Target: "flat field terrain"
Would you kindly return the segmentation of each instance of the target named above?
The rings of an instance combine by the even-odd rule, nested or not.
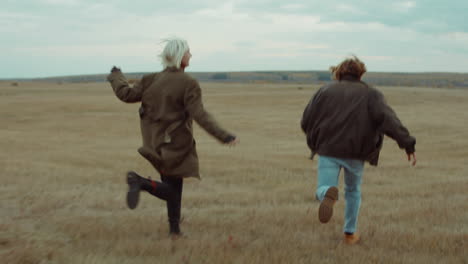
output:
[[[169,239],[165,203],[143,192],[138,208],[129,211],[124,203],[127,187],[124,178],[125,172],[132,169],[144,175],[159,178],[149,163],[136,152],[141,143],[137,110],[139,104],[125,104],[117,100],[107,83],[60,84],[54,83],[22,83],[12,87],[9,82],[0,82],[0,263],[69,263],[104,264],[127,263],[468,263],[468,90],[435,89],[403,87],[378,87],[417,140],[417,167],[408,166],[405,153],[390,139],[386,137],[379,168],[366,165],[362,188],[363,196],[359,225],[362,242],[350,247],[342,243],[344,199],[338,201],[333,219],[326,225],[319,223],[317,215],[318,203],[314,198],[317,162],[308,159],[309,153],[299,124],[304,107],[318,87],[300,84],[232,84],[202,83],[205,108],[214,115],[221,125],[238,136],[241,142],[234,149],[223,146],[195,125],[202,180],[189,179],[184,182],[182,230],[186,236],[177,240]]]

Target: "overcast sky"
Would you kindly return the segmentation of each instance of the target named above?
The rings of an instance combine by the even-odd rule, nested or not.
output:
[[[0,78],[37,77],[105,73],[114,65],[120,66],[124,72],[145,72],[160,71],[162,67],[157,56],[162,49],[161,40],[171,36],[178,36],[188,40],[193,56],[188,71],[315,70],[326,70],[351,54],[355,54],[365,62],[369,71],[416,72],[468,72],[468,20],[466,16],[468,0],[418,0],[410,1],[388,0],[350,0],[346,1],[326,0],[274,1],[258,0],[180,0],[174,1],[140,0],[3,0],[0,11]]]

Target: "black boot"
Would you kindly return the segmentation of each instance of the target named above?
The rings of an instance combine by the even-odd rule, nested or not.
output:
[[[170,222],[170,235],[181,235],[180,226],[179,227],[179,222]]]
[[[127,172],[127,183],[129,186],[129,190],[128,190],[126,199],[128,207],[131,209],[135,209],[137,207],[139,200],[139,196],[141,188],[140,178],[141,178],[139,175],[132,171]]]
[[[130,209],[133,209],[137,207],[139,200],[140,191],[143,190],[161,199],[166,201],[173,200],[174,195],[171,187],[167,184],[163,182],[159,182],[144,178],[139,175],[133,171],[129,171],[127,174],[127,182],[129,186],[129,190],[127,194],[127,204]]]

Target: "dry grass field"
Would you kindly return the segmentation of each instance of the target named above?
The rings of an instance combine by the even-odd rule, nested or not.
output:
[[[116,99],[107,83],[58,84],[54,83],[20,83],[16,88],[8,82],[0,82],[0,263],[70,263],[103,264],[128,263],[468,263],[468,90],[379,87],[404,123],[417,139],[417,167],[408,166],[405,155],[391,139],[386,138],[379,167],[366,165],[362,187],[363,197],[359,225],[362,242],[351,247],[342,243],[342,233],[344,200],[338,201],[333,219],[326,225],[319,223],[317,215],[318,203],[313,199],[316,180],[316,162],[308,159],[309,152],[299,125],[303,109],[317,87],[309,85],[251,84],[202,84],[205,106],[225,128],[235,133],[242,142],[234,148],[224,147],[196,126],[196,136],[203,180],[189,179],[185,181],[182,213],[184,220],[181,227],[186,236],[177,240],[169,239],[165,203],[144,193],[136,210],[127,209],[124,201],[127,188],[124,178],[126,170],[133,169],[146,176],[158,177],[150,165],[135,151],[141,145],[136,104],[124,104]]]

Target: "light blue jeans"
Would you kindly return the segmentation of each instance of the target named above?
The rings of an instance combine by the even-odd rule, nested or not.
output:
[[[319,156],[318,163],[318,181],[316,193],[316,197],[319,201],[323,201],[326,191],[332,186],[338,187],[340,169],[344,168],[345,196],[345,213],[344,232],[353,233],[356,231],[361,200],[361,190],[360,188],[364,165],[364,161],[360,160],[335,158],[326,156]]]

